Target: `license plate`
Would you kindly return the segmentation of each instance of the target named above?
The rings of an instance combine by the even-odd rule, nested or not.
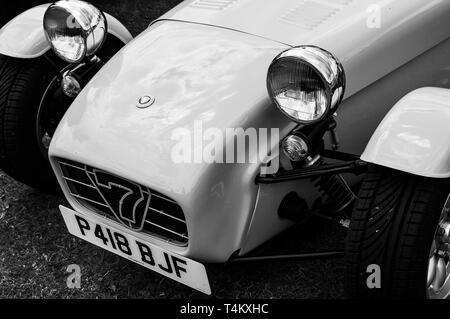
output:
[[[138,264],[167,277],[209,295],[211,294],[210,287],[205,267],[201,264],[197,262],[165,250],[118,229],[98,222],[89,217],[62,206],[59,207],[68,230],[71,234]]]

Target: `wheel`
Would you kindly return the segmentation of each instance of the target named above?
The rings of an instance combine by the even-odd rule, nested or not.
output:
[[[57,187],[57,183],[47,158],[42,152],[36,136],[36,120],[40,102],[48,85],[54,76],[45,61],[40,59],[25,60],[12,58],[0,55],[0,168],[13,178],[30,186],[47,191],[54,191]]]
[[[48,160],[48,150],[51,140],[59,122],[74,99],[65,95],[62,91],[60,77],[56,73],[62,74],[65,70],[74,69],[74,65],[68,65],[50,51],[42,57],[35,59],[17,59],[0,55],[0,168],[11,177],[32,187],[51,192],[55,192],[59,187]],[[106,41],[97,54],[101,61],[106,63],[113,55],[123,47],[124,43],[110,34]],[[98,64],[87,73],[79,76],[80,82],[88,83],[91,77],[100,69],[103,64]]]
[[[450,180],[425,178],[374,165],[371,165],[362,185],[353,211],[349,230],[346,241],[346,290],[349,298],[447,298],[450,294],[450,267],[449,260],[450,226],[449,210],[450,206]]]

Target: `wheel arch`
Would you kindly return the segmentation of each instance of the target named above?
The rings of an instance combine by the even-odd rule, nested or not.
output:
[[[426,87],[411,92],[401,99],[386,116],[375,131],[361,157],[364,161],[386,167],[425,177],[436,178],[450,178],[450,89]]]
[[[50,45],[46,39],[43,28],[43,16],[50,3],[46,3],[29,9],[20,14],[8,22],[4,27],[0,29],[0,54],[12,57],[26,59],[38,58],[50,50]],[[109,14],[105,13],[108,25],[108,33],[114,36],[125,44],[132,40],[132,36],[125,26],[115,18]]]

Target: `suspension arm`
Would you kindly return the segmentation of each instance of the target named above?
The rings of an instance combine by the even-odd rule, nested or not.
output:
[[[369,164],[361,160],[356,160],[352,161],[347,161],[310,167],[306,168],[296,169],[288,171],[284,171],[274,175],[261,175],[257,176],[256,181],[257,184],[273,184],[286,182],[303,179],[309,179],[317,177],[339,174],[344,173],[351,173],[356,175],[360,175],[366,171],[368,165]]]

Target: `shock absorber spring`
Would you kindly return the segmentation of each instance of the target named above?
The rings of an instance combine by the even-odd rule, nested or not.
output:
[[[354,193],[350,188],[345,180],[341,174],[331,175],[322,176],[313,180],[314,184],[322,195],[323,196],[328,199],[327,202],[331,206],[333,211],[337,213],[341,212],[351,205],[357,197]],[[323,165],[323,160],[319,160],[315,165]]]

